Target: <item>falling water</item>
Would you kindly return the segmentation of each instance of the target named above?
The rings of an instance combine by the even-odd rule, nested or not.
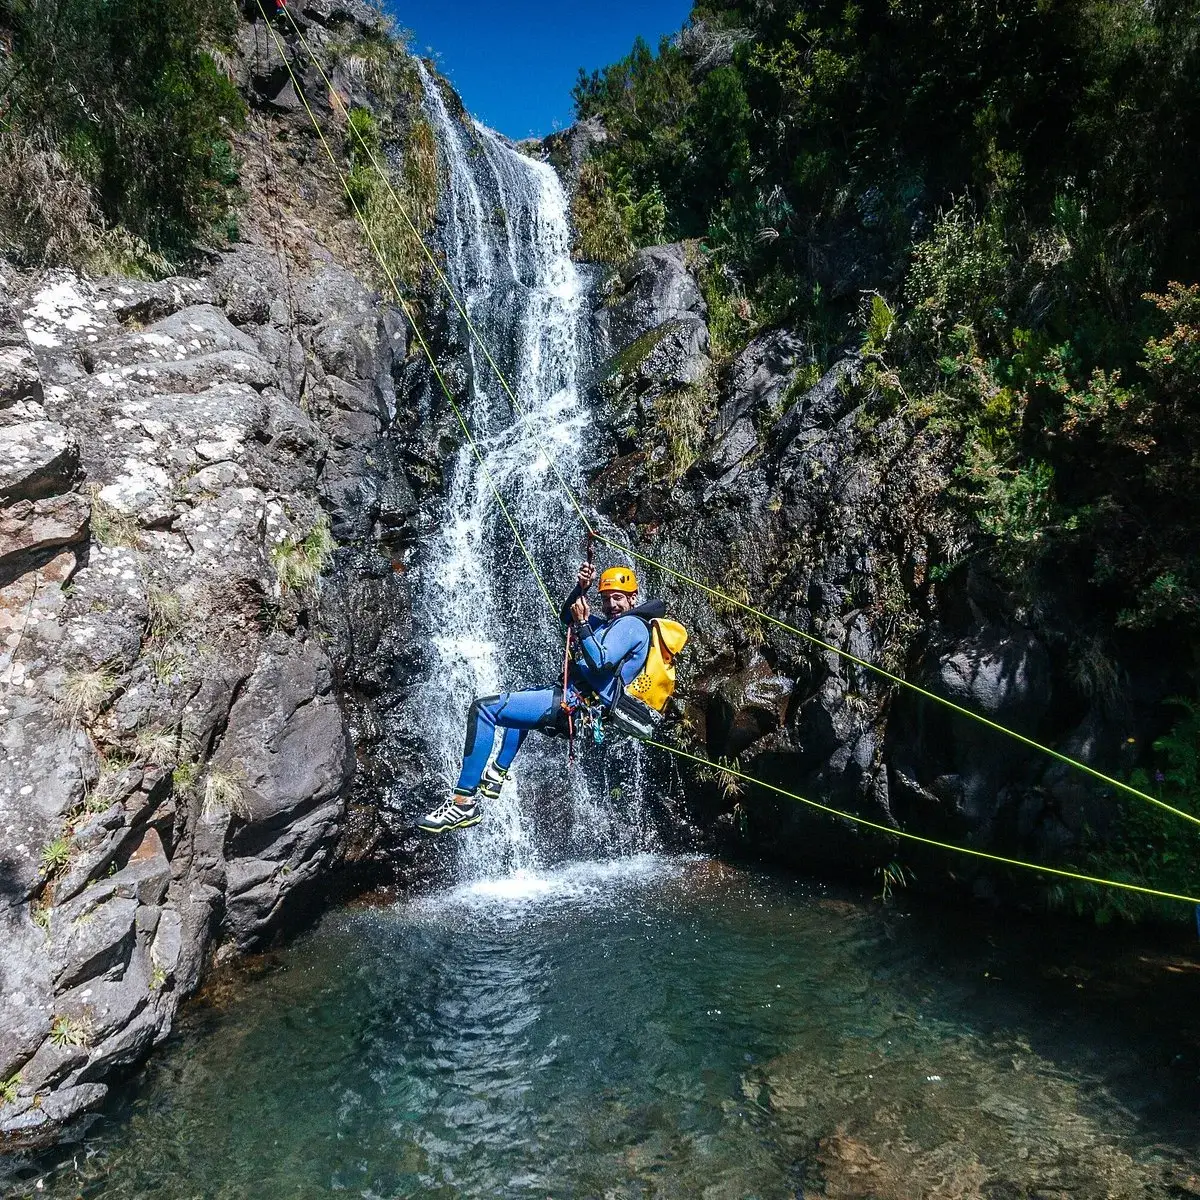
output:
[[[588,435],[588,415],[578,395],[585,286],[571,258],[566,196],[553,168],[519,153],[488,128],[449,114],[441,89],[421,65],[427,110],[436,131],[446,173],[443,242],[449,282],[520,402],[515,411],[481,347],[460,320],[459,341],[469,348],[469,380],[465,395],[457,398],[481,450],[482,466],[468,445],[461,448],[447,470],[447,506],[438,536],[426,550],[419,588],[418,614],[428,631],[434,664],[423,707],[430,754],[439,762],[448,790],[457,774],[470,699],[520,687],[551,685],[561,672],[562,641],[557,617],[535,580],[492,489],[497,488],[557,606],[571,585],[582,554],[582,525],[550,461],[578,494],[584,490],[579,454]],[[561,856],[593,856],[646,848],[652,841],[640,805],[641,756],[625,752],[568,768],[566,746],[534,735],[527,740],[502,800],[488,805],[484,823],[459,841],[460,865],[468,876],[534,868]]]

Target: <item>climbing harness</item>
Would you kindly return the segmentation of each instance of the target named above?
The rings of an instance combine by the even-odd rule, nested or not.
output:
[[[552,613],[558,610],[473,435],[392,272],[307,99],[288,58],[285,45],[267,21],[293,85],[335,173],[431,369],[456,418],[489,487]],[[589,536],[703,590],[903,686],[1046,753],[1102,781],[1200,825],[1200,819],[1038,743],[826,643],[770,615],[621,545],[591,526],[567,482],[559,477]],[[721,763],[717,769],[728,775],[847,822],[914,843],[1044,875],[1190,904],[1200,909],[1200,898],[1029,862],[929,838],[825,805]],[[647,737],[642,739],[647,745],[712,770],[714,763],[678,747]],[[450,288],[450,294],[515,405],[525,413],[493,361],[486,347]],[[283,10],[316,67],[328,84],[327,76],[288,8]],[[423,241],[417,237],[439,276],[449,289],[449,285]],[[390,190],[388,178],[365,143],[365,149]],[[263,0],[257,2],[266,22]],[[558,474],[552,455],[547,459]]]

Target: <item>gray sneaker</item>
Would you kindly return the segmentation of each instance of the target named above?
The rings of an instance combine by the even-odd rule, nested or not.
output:
[[[482,818],[479,806],[474,800],[465,805],[456,802],[458,797],[452,796],[418,822],[418,829],[429,834],[439,834],[447,830],[464,829],[479,823]]]
[[[503,787],[508,778],[508,771],[497,767],[493,764],[489,764],[485,770],[478,789],[478,795],[483,798],[494,800],[499,799]]]

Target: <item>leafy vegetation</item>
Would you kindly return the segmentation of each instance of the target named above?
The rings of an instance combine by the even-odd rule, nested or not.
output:
[[[868,361],[863,383],[914,426],[944,438],[956,472],[951,502],[974,519],[980,543],[1009,574],[1052,562],[1090,584],[1097,607],[1110,623],[1139,629],[1176,621],[1200,630],[1200,512],[1194,503],[1200,429],[1194,398],[1200,378],[1200,200],[1191,165],[1200,157],[1200,7],[1192,0],[1145,6],[1128,0],[1020,1],[1015,8],[908,0],[761,4],[700,0],[682,34],[652,49],[639,40],[626,59],[579,79],[574,93],[579,117],[601,119],[608,133],[585,165],[576,210],[580,254],[610,261],[659,238],[697,240],[715,353],[723,364],[760,329],[785,324],[802,332],[820,365],[855,349]],[[652,223],[637,218],[649,206],[662,209]]]
[[[239,169],[229,140],[244,118],[244,104],[213,50],[232,35],[237,12],[231,0],[5,0],[0,5],[0,249],[31,265],[62,263],[102,270],[160,273],[199,241],[230,236]]]
[[[173,788],[178,792],[185,795],[191,794],[196,784],[201,769],[198,763],[190,761],[185,761],[176,766],[172,773]]]
[[[48,876],[56,872],[66,865],[70,857],[70,843],[65,835],[60,835],[43,847],[40,854],[42,874]]]
[[[942,585],[968,556],[1015,593],[1068,596],[1089,627],[1069,636],[1078,695],[1112,711],[1123,655],[1167,648],[1178,670],[1195,676],[1200,590],[1200,196],[1193,165],[1200,160],[1200,4],[1195,0],[1142,4],[1132,0],[1021,0],[1005,6],[899,0],[697,1],[681,34],[578,79],[577,115],[604,124],[580,179],[592,228],[575,211],[580,253],[613,260],[659,238],[685,241],[708,307],[714,361],[722,370],[754,335],[782,325],[801,334],[812,357],[799,388],[849,353],[860,356],[858,429],[904,428],[951,478],[943,505],[975,532],[968,549],[928,565],[928,578]],[[1196,830],[1154,807],[1127,800],[1113,830],[1098,833],[1092,872],[1195,895]],[[1200,710],[1190,703],[1139,784],[1200,815]],[[1139,915],[1156,907],[1135,897],[1106,893],[1093,899],[1102,915]],[[652,229],[633,219],[649,196],[663,209]]]
[[[440,186],[439,162],[435,136],[429,121],[419,112],[411,116],[406,130],[396,138],[388,138],[376,117],[365,108],[354,107],[347,114],[346,143],[349,171],[347,178],[348,204],[365,223],[370,237],[387,267],[384,273],[406,288],[416,287],[428,260],[422,242],[433,227]],[[400,156],[400,169],[393,169],[384,143],[395,144]]]
[[[1125,798],[1114,829],[1101,838],[1087,860],[1086,870],[1093,875],[1183,895],[1200,896],[1200,827],[1136,798]],[[1170,732],[1153,743],[1159,766],[1134,772],[1133,785],[1186,813],[1200,818],[1200,703],[1182,699],[1173,702],[1182,713]],[[1101,924],[1116,919],[1135,920],[1149,915],[1176,919],[1190,915],[1180,903],[1106,888],[1089,890],[1088,900],[1077,902],[1081,911],[1092,911]]]
[[[669,483],[674,483],[681,479],[698,458],[703,442],[706,428],[716,411],[712,387],[706,380],[670,390],[653,401],[655,439],[663,443],[663,458],[657,463],[658,473]]]
[[[60,1048],[73,1047],[83,1047],[87,1046],[91,1032],[86,1021],[78,1019],[67,1014],[59,1014],[54,1017],[51,1025],[50,1038],[53,1043]]]

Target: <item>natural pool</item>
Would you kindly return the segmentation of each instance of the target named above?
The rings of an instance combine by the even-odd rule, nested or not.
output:
[[[14,1196],[159,1198],[458,1197],[985,1197],[989,1199],[1200,1196],[1200,977],[1187,957],[1089,946],[1099,934],[923,907],[905,915],[870,898],[706,860],[644,856],[471,885],[387,907],[334,911],[297,943],[205,993],[145,1070],[78,1139],[41,1158],[0,1166],[0,1185]]]

